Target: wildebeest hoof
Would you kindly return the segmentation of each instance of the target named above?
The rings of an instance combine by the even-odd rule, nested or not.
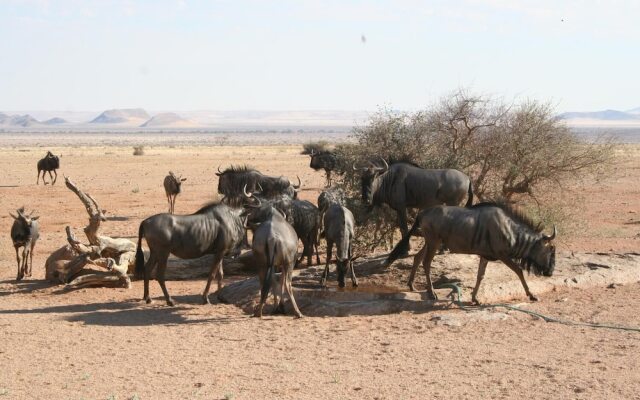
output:
[[[415,288],[413,284],[409,284],[408,286],[410,291],[412,292],[415,291]]]
[[[354,287],[358,287],[358,283],[357,282],[353,282],[352,286]]]
[[[430,300],[438,300],[438,298],[436,294],[432,292],[427,292],[427,298]]]
[[[535,296],[533,295],[530,295],[529,298],[531,301],[536,302],[540,300]]]
[[[301,313],[299,313],[295,315],[295,319],[296,318],[300,319],[304,317],[305,316]]]
[[[167,305],[172,307],[175,306],[175,302],[171,299],[167,301]]]

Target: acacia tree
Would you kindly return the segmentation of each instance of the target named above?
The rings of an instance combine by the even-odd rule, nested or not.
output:
[[[350,196],[357,220],[363,224],[364,241],[370,247],[386,242],[396,226],[395,214],[383,209],[374,215],[368,214],[359,204],[359,172],[347,167],[380,163],[381,156],[387,160],[409,160],[425,168],[453,168],[463,171],[471,177],[475,196],[481,200],[505,200],[513,202],[526,202],[529,198],[541,205],[536,189],[543,187],[556,190],[570,179],[586,177],[606,166],[612,161],[614,143],[610,140],[588,143],[582,140],[558,118],[551,104],[534,100],[525,101],[520,104],[506,104],[489,97],[471,94],[462,89],[443,98],[433,106],[415,113],[406,113],[382,110],[372,116],[365,126],[355,128],[352,135],[354,142],[338,146],[336,150],[346,167],[341,184]]]

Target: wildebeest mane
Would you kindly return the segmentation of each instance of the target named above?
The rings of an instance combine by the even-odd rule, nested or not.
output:
[[[255,168],[245,164],[243,165],[232,165],[225,169],[221,174],[232,173],[241,173],[257,171]]]
[[[389,160],[388,164],[391,165],[404,163],[402,164],[408,164],[418,168],[423,168],[422,166],[413,161],[411,157],[407,155],[404,155],[398,158],[394,158],[390,157]]]
[[[538,233],[542,232],[543,228],[542,222],[536,223],[520,209],[514,207],[510,204],[504,202],[496,201],[494,202],[483,202],[475,204],[470,208],[491,207],[497,207],[501,209],[511,218],[517,222],[522,224],[528,227],[535,232]]]
[[[213,208],[224,203],[222,200],[215,200],[210,202],[209,202],[202,206],[199,210],[192,214],[193,215],[204,214],[208,212]]]

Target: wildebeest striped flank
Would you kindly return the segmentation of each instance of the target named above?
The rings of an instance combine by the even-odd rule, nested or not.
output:
[[[445,206],[436,206],[420,211],[408,235],[399,242],[387,259],[388,266],[409,249],[409,238],[420,229],[425,238],[425,246],[414,258],[413,268],[409,280],[410,289],[414,290],[413,283],[418,266],[422,262],[427,278],[427,289],[430,295],[435,298],[430,276],[431,261],[442,243],[453,253],[474,254],[481,256],[476,284],[472,293],[472,301],[478,304],[477,295],[488,261],[501,261],[516,273],[520,280],[528,297],[535,302],[537,298],[530,292],[522,271],[527,271],[538,275],[551,276],[555,266],[555,247],[552,242],[556,235],[555,226],[552,235],[543,234],[540,227],[533,224],[530,219],[508,205],[499,203],[481,203],[468,208]]]

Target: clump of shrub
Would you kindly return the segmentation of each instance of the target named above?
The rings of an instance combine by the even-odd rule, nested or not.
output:
[[[300,153],[304,155],[309,155],[313,152],[314,153],[318,153],[332,150],[328,142],[324,140],[320,140],[322,141],[310,142],[303,144],[303,149]]]
[[[145,146],[134,146],[133,156],[141,156],[145,154],[144,147]]]
[[[338,145],[334,150],[346,168],[338,184],[348,195],[354,215],[360,226],[362,246],[370,249],[383,244],[387,247],[397,228],[397,214],[386,207],[369,212],[360,201],[360,172],[351,167],[362,167],[370,163],[382,166],[381,157],[389,162],[395,160],[409,160],[425,168],[454,168],[466,173],[472,179],[475,202],[501,200],[519,204],[538,219],[547,223],[556,223],[558,217],[567,213],[557,209],[566,206],[555,200],[563,187],[572,182],[603,173],[612,162],[614,142],[604,137],[594,142],[586,142],[579,137],[561,120],[557,118],[554,108],[548,103],[532,100],[516,104],[507,104],[490,97],[471,94],[464,90],[458,90],[423,110],[411,113],[383,109],[373,115],[365,125],[354,129],[351,142]]]

